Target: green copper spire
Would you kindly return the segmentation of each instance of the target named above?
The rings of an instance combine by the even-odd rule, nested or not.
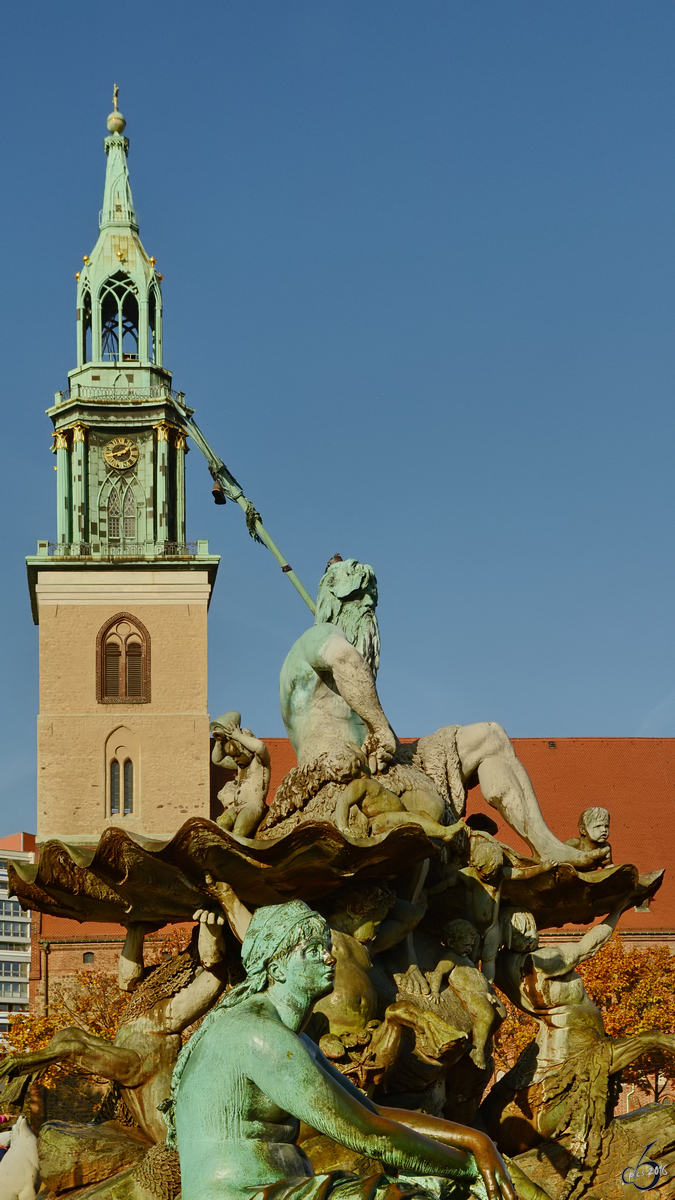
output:
[[[106,122],[111,136],[104,139],[104,146],[108,158],[103,206],[98,223],[101,230],[108,224],[125,225],[138,232],[138,222],[134,210],[127,165],[129,142],[127,138],[122,136],[127,121],[117,109],[118,88],[115,83],[113,94],[113,109]]]
[[[119,364],[132,362],[143,368],[133,380],[135,385],[157,386],[151,367],[162,368],[162,316],[161,277],[140,241],[137,215],[134,210],[127,163],[129,139],[122,135],[127,123],[117,107],[117,88],[115,84],[112,111],[106,120],[110,134],[104,140],[107,164],[103,204],[99,217],[99,237],[91,254],[83,257],[84,268],[78,275],[77,316],[78,340],[77,370],[71,373],[71,384],[104,383],[103,368],[106,386],[120,386]],[[95,378],[90,378],[89,366],[96,363]]]
[[[69,374],[69,390],[56,394],[56,404],[48,411],[54,423],[57,466],[57,552],[88,557],[166,557],[168,545],[174,553],[186,554],[184,461],[190,409],[179,412],[174,406],[171,375],[162,365],[162,278],[140,240],[127,166],[129,142],[124,133],[126,121],[118,109],[116,85],[104,143],[107,160],[103,207],[100,214],[98,239],[77,275],[77,366]]]

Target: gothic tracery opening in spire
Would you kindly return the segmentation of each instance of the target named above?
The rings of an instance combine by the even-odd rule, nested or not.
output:
[[[122,361],[134,361],[138,359],[139,306],[135,287],[127,275],[120,271],[105,281],[100,291],[102,343],[102,360],[107,361],[120,361],[120,348]]]
[[[82,362],[87,363],[91,361],[92,357],[92,309],[91,294],[88,288],[83,292],[80,312],[81,324],[81,337],[82,341],[81,346]]]

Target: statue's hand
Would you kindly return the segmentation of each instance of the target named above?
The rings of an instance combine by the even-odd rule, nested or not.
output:
[[[404,973],[394,974],[393,977],[400,991],[404,993],[407,992],[414,995],[429,995],[430,991],[429,983],[417,965],[413,964]]]
[[[208,871],[205,875],[205,885],[204,889],[219,905],[222,910],[227,911],[238,899],[234,890],[229,884],[223,881],[216,881]],[[199,919],[195,913],[194,920]]]
[[[386,726],[368,734],[362,746],[363,751],[367,759],[370,771],[374,774],[378,771],[384,769],[396,752],[396,739],[391,729]]]
[[[426,978],[431,989],[431,999],[435,1000],[440,998],[441,984],[444,976],[444,972],[435,971],[426,973]]]
[[[222,912],[217,912],[211,909],[204,908],[196,910],[192,918],[199,922],[198,953],[202,966],[208,970],[222,961],[225,953],[225,944],[223,940],[223,929],[225,918]]]
[[[517,1196],[505,1164],[493,1142],[485,1135],[471,1129],[471,1145],[465,1147],[473,1156],[489,1200],[517,1200]]]
[[[225,922],[225,918],[222,912],[217,912],[213,910],[204,908],[196,910],[192,919],[201,923],[201,925],[214,926],[222,926]],[[217,932],[214,928],[212,932]]]

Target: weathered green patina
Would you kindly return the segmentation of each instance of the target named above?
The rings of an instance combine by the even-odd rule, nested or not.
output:
[[[494,1200],[514,1197],[505,1168],[489,1142],[480,1134],[417,1114],[399,1113],[418,1128],[414,1129],[389,1118],[343,1077],[301,1033],[315,1000],[331,990],[334,961],[330,953],[330,932],[325,920],[298,900],[288,904],[257,909],[241,947],[247,980],[222,998],[181,1052],[174,1074],[171,1100],[167,1103],[168,1145],[177,1143],[181,1162],[182,1200],[245,1200],[257,1195],[361,1197],[405,1195],[423,1197],[441,1193],[426,1191],[423,1176],[462,1181],[458,1197],[479,1175],[475,1159],[460,1146],[475,1153]],[[385,1175],[358,1179],[342,1172],[315,1180],[309,1160],[295,1144],[300,1120],[339,1143],[406,1173],[406,1186]],[[432,1130],[437,1138],[443,1130],[446,1145],[425,1135]],[[477,1194],[486,1194],[480,1182]]]

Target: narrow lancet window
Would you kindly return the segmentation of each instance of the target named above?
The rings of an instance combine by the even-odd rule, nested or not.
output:
[[[126,650],[127,696],[132,697],[138,697],[142,696],[142,647],[140,643],[133,641],[127,644]]]
[[[92,357],[92,345],[91,341],[92,333],[92,310],[91,295],[88,290],[84,292],[82,299],[81,320],[82,356],[83,363],[91,362]]]
[[[154,289],[151,289],[149,294],[148,313],[149,320],[148,337],[148,357],[151,362],[155,361],[156,315],[156,299]]]
[[[130,486],[126,492],[124,500],[123,513],[123,529],[124,539],[134,541],[136,534],[136,511],[133,490]]]
[[[122,345],[124,361],[133,361],[138,359],[138,301],[132,293],[127,293],[124,299],[122,309],[122,332],[123,340]]]
[[[131,760],[127,759],[124,764],[124,815],[130,815],[133,811],[133,764]]]
[[[103,361],[118,361],[119,316],[117,300],[113,293],[109,292],[104,295],[101,307],[102,355]]]
[[[104,693],[106,697],[120,697],[120,669],[122,650],[121,646],[116,638],[110,638],[106,641],[104,657]]]
[[[108,537],[116,539],[120,537],[120,521],[121,515],[119,495],[117,489],[113,487],[110,493],[107,506],[108,518]]]
[[[120,765],[117,759],[113,759],[110,764],[110,815],[119,815],[120,809]]]

